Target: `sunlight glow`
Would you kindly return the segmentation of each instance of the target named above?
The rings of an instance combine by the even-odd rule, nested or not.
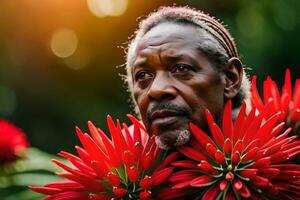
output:
[[[128,2],[128,0],[87,0],[87,3],[88,7],[92,14],[93,14],[98,17],[114,16],[118,16],[122,15],[126,11]]]
[[[61,58],[66,58],[70,56],[76,51],[78,44],[78,38],[74,31],[70,29],[63,28],[63,29],[56,30],[52,36],[51,41],[51,49],[55,55]]]

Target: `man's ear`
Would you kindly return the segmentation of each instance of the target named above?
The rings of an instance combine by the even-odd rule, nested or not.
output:
[[[224,90],[224,92],[225,98],[230,99],[234,98],[236,96],[240,89],[243,76],[243,65],[239,58],[235,57],[233,57],[228,60],[226,69],[225,70],[225,78],[226,84]]]

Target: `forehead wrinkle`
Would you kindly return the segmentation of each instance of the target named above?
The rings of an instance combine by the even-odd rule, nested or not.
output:
[[[192,56],[190,51],[185,53],[185,49],[189,50],[193,49],[199,51],[196,44],[194,42],[193,38],[197,37],[197,43],[201,43],[199,36],[196,33],[199,31],[193,27],[188,27],[189,31],[177,32],[175,33],[171,31],[163,31],[163,29],[167,29],[163,26],[158,25],[144,35],[137,45],[137,49],[136,50],[137,56],[134,61],[140,60],[141,56],[146,59],[142,62],[134,62],[133,67],[138,65],[143,67],[146,66],[149,61],[151,56],[157,56],[160,62],[167,61],[177,61],[182,59],[186,59],[193,60],[197,58],[197,55],[194,55],[195,51]],[[170,24],[172,25],[179,26],[174,24]],[[179,54],[178,51],[182,51]],[[183,54],[188,54],[184,56]]]
[[[143,36],[143,37],[140,41],[137,49],[140,50],[145,48],[150,47],[160,46],[166,43],[175,43],[179,41],[187,41],[187,39],[185,35],[181,33],[176,33],[176,35],[173,34],[175,33],[169,32],[171,33],[165,32],[163,34],[155,32],[153,33],[152,30],[151,30]],[[155,35],[150,35],[153,34],[154,34]],[[155,31],[154,29],[153,31]]]
[[[161,63],[176,62],[180,61],[187,60],[195,64],[199,51],[199,50],[195,44],[191,45],[189,43],[184,45],[183,48],[178,49],[170,43],[166,43],[158,47],[148,47],[150,51],[150,49],[157,49],[157,51],[153,54],[152,54],[147,51],[147,53],[143,52],[143,51],[139,54],[138,59],[134,62],[133,66],[134,68],[139,67],[146,67],[144,68],[150,67],[151,64],[149,62],[153,56],[157,56],[159,60]],[[191,49],[192,47],[195,51],[190,51]]]
[[[140,50],[134,62],[133,61],[132,69],[134,69],[138,67],[146,68],[150,68],[150,65],[152,65],[148,62],[152,60],[152,58],[157,59],[153,57],[159,57],[157,58],[161,61],[160,55],[161,49],[156,47],[149,47],[149,46],[145,48],[141,50]],[[154,53],[150,51],[154,51],[153,50],[153,48],[155,53]]]

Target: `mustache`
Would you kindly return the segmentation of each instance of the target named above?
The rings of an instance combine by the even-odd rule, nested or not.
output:
[[[187,108],[181,107],[175,104],[167,103],[158,103],[160,104],[156,104],[151,107],[150,106],[147,110],[147,118],[150,119],[151,119],[152,114],[157,111],[162,110],[167,110],[175,112],[179,115],[185,115],[189,118],[191,117],[189,117],[191,113]]]

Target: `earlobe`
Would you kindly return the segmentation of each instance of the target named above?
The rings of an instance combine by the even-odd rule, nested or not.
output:
[[[241,86],[242,79],[243,75],[243,66],[241,61],[237,57],[233,57],[228,60],[227,65],[225,71],[225,80],[226,82],[224,90],[224,94],[226,99],[231,99],[235,97],[238,93]]]

